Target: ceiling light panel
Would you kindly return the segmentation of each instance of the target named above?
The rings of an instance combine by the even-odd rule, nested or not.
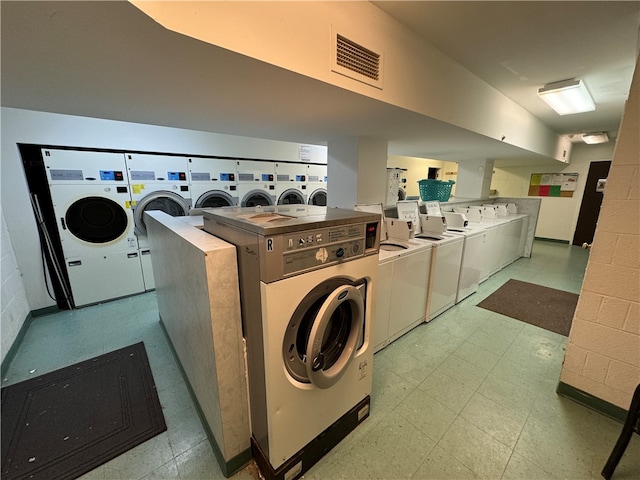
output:
[[[543,100],[555,111],[560,115],[566,115],[594,111],[596,107],[592,98],[582,80],[566,80],[564,81],[551,83],[546,85],[538,90],[538,96]]]

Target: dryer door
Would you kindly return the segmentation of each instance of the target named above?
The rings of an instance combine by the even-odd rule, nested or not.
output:
[[[119,239],[128,232],[129,220],[125,211],[118,203],[108,198],[99,196],[89,196],[78,200],[71,204],[67,210],[64,217],[66,227],[71,234],[84,241],[95,244],[103,244]]]
[[[244,207],[267,206],[272,206],[274,203],[271,196],[266,191],[257,189],[251,191],[246,194],[242,200],[241,206]]]
[[[157,191],[149,194],[136,203],[134,211],[135,224],[138,234],[146,235],[146,226],[144,222],[144,211],[160,210],[172,216],[188,216],[189,212],[189,204],[187,200],[181,196],[169,191]]]
[[[324,188],[319,188],[312,192],[309,196],[308,204],[310,205],[327,206],[327,192]]]
[[[232,196],[225,192],[220,190],[212,190],[205,193],[199,197],[195,205],[195,208],[215,208],[220,207],[235,206],[236,204]]]
[[[299,190],[295,189],[288,189],[282,193],[278,199],[278,205],[302,204],[306,204],[303,194]]]
[[[297,380],[324,389],[329,388],[338,382],[349,366],[363,340],[364,322],[364,302],[365,280],[355,283],[347,279],[334,278],[327,280],[313,289],[297,309],[289,324],[283,345],[283,354],[287,370]]]

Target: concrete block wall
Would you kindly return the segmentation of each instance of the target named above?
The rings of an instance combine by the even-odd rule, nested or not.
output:
[[[640,382],[640,147],[639,134],[640,128],[640,81],[637,67],[622,123],[608,179],[584,281],[573,322],[560,381],[624,409],[628,409],[634,389]]]
[[[1,360],[4,361],[26,319],[30,312],[25,289],[8,232],[3,212],[0,207],[0,249],[1,253],[0,262],[1,283],[0,298],[0,306],[2,322],[2,329],[0,333],[1,345]]]

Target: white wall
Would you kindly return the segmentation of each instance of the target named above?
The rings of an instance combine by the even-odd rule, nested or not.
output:
[[[1,361],[4,361],[6,356],[30,311],[29,305],[20,270],[19,270],[12,243],[8,232],[2,207],[0,205],[0,247],[1,255],[0,268],[1,280],[0,303],[1,333],[0,337],[1,343]]]
[[[491,188],[497,190],[497,195],[504,197],[527,197],[531,173],[578,173],[578,185],[573,197],[534,197],[541,198],[541,207],[536,232],[537,237],[567,241],[572,242],[578,217],[589,167],[592,161],[606,161],[612,159],[615,143],[611,142],[605,144],[596,145],[576,144],[572,150],[571,163],[567,165],[557,162],[544,164],[502,167],[495,167]]]
[[[41,309],[56,304],[47,294],[43,280],[43,273],[37,229],[32,212],[26,180],[17,145],[22,143],[175,153],[227,156],[296,161],[300,159],[299,144],[258,139],[115,121],[6,108],[2,108],[1,137],[2,146],[1,167],[1,199],[9,236],[14,247],[18,267],[23,276],[24,285],[31,310]],[[305,153],[313,163],[326,163],[326,146],[306,146]],[[3,314],[2,327],[4,337],[5,319]]]
[[[455,62],[412,31],[369,2],[191,2],[133,1],[134,5],[168,29],[345,89],[496,139],[551,158],[566,148],[560,136],[523,108]],[[383,54],[382,88],[377,88],[332,71],[333,37],[338,33],[370,50]]]

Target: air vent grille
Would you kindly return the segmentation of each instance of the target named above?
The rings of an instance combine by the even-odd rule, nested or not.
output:
[[[380,76],[380,55],[338,34],[336,47],[336,59],[337,65],[357,73],[373,80],[378,81]]]

